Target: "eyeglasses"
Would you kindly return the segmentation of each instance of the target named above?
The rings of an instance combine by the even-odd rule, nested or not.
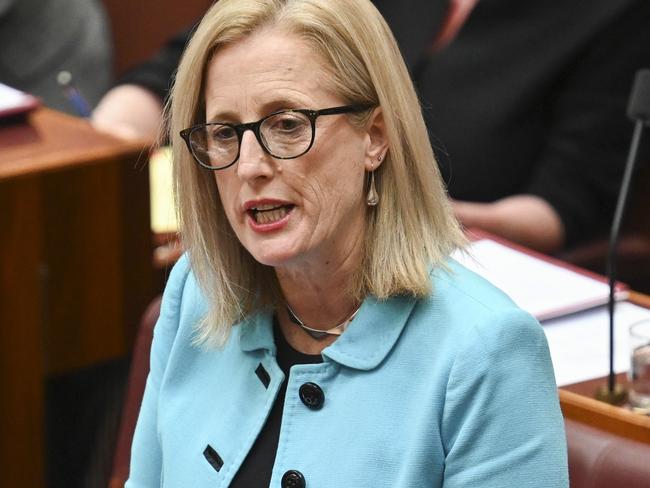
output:
[[[182,130],[180,134],[197,163],[206,169],[215,170],[225,169],[233,165],[239,158],[242,138],[246,130],[251,130],[265,152],[277,159],[292,159],[300,157],[309,151],[314,143],[316,119],[321,116],[362,112],[373,107],[369,105],[347,105],[319,110],[300,109],[284,110],[272,113],[255,122],[240,124],[233,124],[217,122],[201,124]]]

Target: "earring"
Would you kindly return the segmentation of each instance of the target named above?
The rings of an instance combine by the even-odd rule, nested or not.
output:
[[[370,185],[366,200],[368,205],[373,207],[377,205],[379,201],[379,196],[375,186],[374,167],[371,162]],[[381,156],[377,157],[378,162],[381,162]]]

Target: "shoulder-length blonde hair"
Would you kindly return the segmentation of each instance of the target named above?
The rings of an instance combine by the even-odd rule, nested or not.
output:
[[[209,312],[198,331],[197,341],[217,345],[225,341],[233,324],[262,307],[277,304],[281,297],[273,269],[258,263],[240,244],[228,222],[219,197],[213,174],[197,165],[179,137],[180,130],[205,121],[204,91],[206,68],[221,46],[238,42],[262,27],[276,27],[303,40],[321,57],[329,74],[329,87],[345,101],[382,107],[389,152],[375,175],[381,203],[366,213],[365,246],[362,267],[350,283],[350,293],[359,300],[370,293],[381,299],[400,294],[423,296],[432,293],[429,276],[430,268],[441,266],[449,253],[465,241],[452,213],[430,143],[414,88],[392,33],[379,12],[368,0],[219,0],[207,13],[193,35],[180,63],[167,112],[171,113],[170,134],[173,150],[175,191],[182,239],[190,257],[192,268],[209,302]],[[364,124],[368,117],[354,120],[357,124]]]

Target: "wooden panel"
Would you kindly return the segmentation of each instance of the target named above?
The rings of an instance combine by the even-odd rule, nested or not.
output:
[[[154,294],[152,283],[152,241],[149,224],[148,176],[146,170],[137,166],[134,157],[111,161],[103,165],[84,167],[73,171],[51,174],[44,181],[46,235],[48,272],[48,314],[47,319],[48,373],[57,374],[97,362],[126,355],[130,349],[140,316]]]
[[[21,123],[0,128],[0,144],[2,159],[0,166],[0,181],[15,181],[37,175],[41,182],[44,234],[42,271],[44,282],[44,323],[47,345],[45,362],[47,371],[56,374],[94,362],[125,355],[129,349],[139,315],[153,295],[151,266],[152,248],[149,220],[148,178],[145,165],[138,166],[138,160],[147,154],[141,144],[125,142],[95,131],[87,121],[42,108]]]
[[[637,414],[619,407],[609,405],[591,398],[560,388],[559,395],[562,411],[565,418],[572,419],[611,433],[634,440],[650,444],[650,417]]]
[[[51,174],[43,182],[47,277],[46,283],[47,297],[46,332],[48,373],[56,374],[126,354],[127,347],[122,326],[123,312],[120,215],[119,202],[119,163],[87,167]]]
[[[117,156],[132,158],[143,150],[143,144],[123,141],[94,130],[87,121],[51,110],[43,108],[30,114],[23,122],[7,126],[0,125],[0,146],[2,159],[0,161],[0,180],[61,170],[67,170],[79,166],[102,163]]]
[[[124,356],[130,349],[138,318],[152,297],[152,247],[149,214],[148,171],[138,161],[146,152],[140,144],[127,143],[95,131],[85,121],[40,108],[20,125],[0,125],[0,392],[0,485],[6,486],[44,487],[44,381],[47,375],[63,373],[108,359]]]
[[[122,322],[125,329],[125,337],[130,348],[132,346],[142,314],[153,298],[159,294],[162,283],[154,283],[153,258],[154,243],[150,227],[151,217],[148,163],[145,155],[139,154],[138,158],[124,157],[118,166],[120,189],[119,207],[121,226],[121,260],[123,300],[123,313]]]
[[[75,170],[52,174],[44,179],[46,261],[48,266],[46,335],[48,347],[48,373],[57,374],[94,363],[128,354],[140,315],[153,295],[151,269],[152,245],[149,221],[148,180],[145,171],[137,170],[134,158],[114,160],[102,165],[82,167]]]
[[[563,386],[562,389],[576,393],[589,398],[596,398],[596,392],[600,390],[607,385],[607,377],[603,377]],[[620,373],[616,375],[616,384],[625,388],[629,388],[629,385],[626,373]]]
[[[0,182],[0,347],[0,393],[0,467],[2,486],[18,486],[31,487],[42,486],[44,481],[44,462],[42,448],[42,440],[44,432],[43,387],[42,291],[41,274],[42,253],[41,244],[41,207],[39,181],[31,177],[12,184]]]
[[[636,292],[632,292],[631,291],[629,300],[634,303],[640,306],[650,309],[650,295],[645,294]]]

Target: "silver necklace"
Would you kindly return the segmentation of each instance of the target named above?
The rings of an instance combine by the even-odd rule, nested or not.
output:
[[[286,308],[289,318],[292,322],[300,327],[314,339],[321,340],[325,338],[329,335],[341,335],[346,330],[350,323],[355,317],[360,309],[361,305],[346,319],[341,323],[327,330],[322,330],[309,327],[300,319],[287,302],[286,304]]]

